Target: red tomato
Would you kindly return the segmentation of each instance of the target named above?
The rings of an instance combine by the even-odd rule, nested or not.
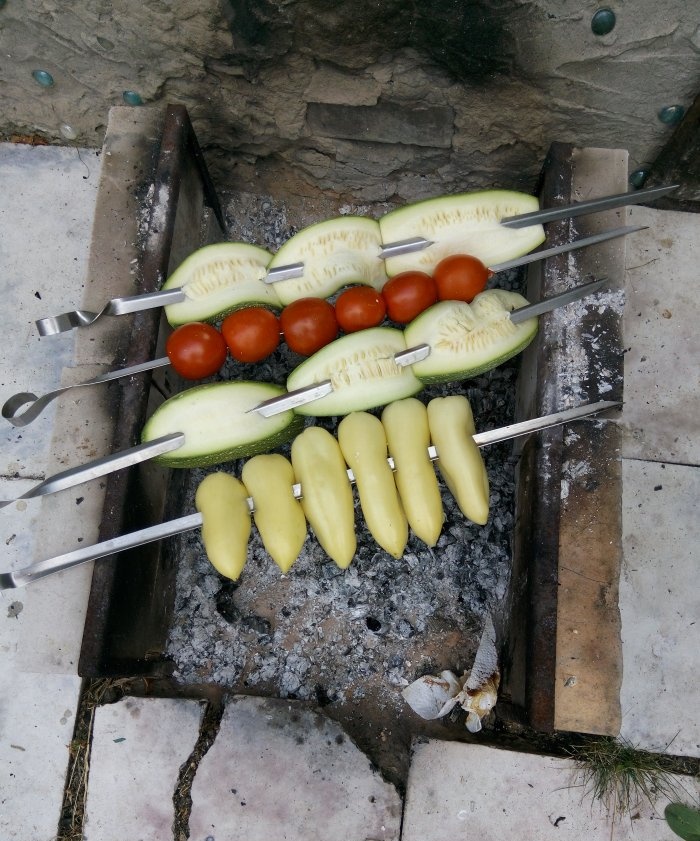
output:
[[[278,346],[280,342],[280,322],[276,315],[271,311],[263,307],[255,307],[251,306],[235,311],[225,318],[221,326],[223,336],[234,359],[244,363],[257,362],[269,356]]]
[[[312,354],[335,339],[338,333],[338,324],[333,305],[324,299],[318,298],[304,298],[293,302],[284,308],[280,317],[280,323],[285,340],[289,348],[295,352],[307,356]]]
[[[223,336],[211,325],[197,321],[182,325],[174,330],[166,341],[166,352],[174,369],[185,379],[198,379],[210,376],[217,372],[225,362],[227,354],[227,347]]]
[[[409,271],[398,274],[386,282],[382,290],[386,305],[389,318],[396,323],[404,324],[410,322],[418,315],[437,301],[437,289],[434,281],[428,274],[417,271]]]
[[[356,286],[345,290],[337,298],[335,304],[336,318],[342,330],[348,333],[377,326],[383,321],[386,314],[386,305],[382,294],[368,286]]]
[[[460,254],[447,257],[438,263],[433,272],[433,278],[438,290],[438,296],[440,300],[451,300],[471,302],[475,296],[485,289],[488,279],[493,273],[479,260],[473,256]]]

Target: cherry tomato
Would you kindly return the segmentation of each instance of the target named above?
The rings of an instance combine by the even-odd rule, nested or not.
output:
[[[251,306],[235,311],[225,318],[221,326],[221,331],[233,358],[244,363],[256,362],[266,358],[277,348],[280,342],[280,322],[276,315],[267,308]]]
[[[398,274],[386,282],[382,290],[386,305],[389,318],[396,323],[403,324],[410,322],[418,315],[437,301],[437,289],[434,281],[428,274],[417,271],[409,271]]]
[[[382,294],[368,286],[357,286],[346,289],[339,295],[335,302],[336,318],[342,330],[348,333],[377,326],[383,321],[386,314],[386,304]]]
[[[312,354],[335,339],[338,333],[338,324],[333,305],[324,299],[318,298],[303,298],[293,302],[284,308],[280,317],[280,323],[285,340],[289,348],[295,352],[307,356]]]
[[[479,260],[471,255],[451,255],[439,262],[433,271],[433,278],[438,290],[438,296],[440,300],[451,300],[471,302],[475,296],[485,289],[488,279],[493,273]]]
[[[199,321],[182,325],[174,330],[166,341],[166,352],[174,369],[185,379],[198,379],[210,376],[217,372],[225,362],[227,354],[227,345],[222,335],[211,325]]]

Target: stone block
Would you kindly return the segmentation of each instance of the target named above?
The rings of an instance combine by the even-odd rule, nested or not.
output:
[[[190,838],[245,838],[249,841],[266,841],[283,837],[287,841],[317,841],[340,837],[352,841],[399,839],[402,802],[392,786],[382,780],[365,755],[358,750],[338,725],[319,713],[292,702],[238,696],[228,702],[217,738],[200,763],[192,788]]]
[[[431,741],[416,745],[410,770],[401,841],[441,841],[458,838],[498,841],[507,838],[535,839],[543,841],[565,837],[574,841],[607,841],[611,838],[633,838],[637,841],[655,841],[669,834],[662,814],[666,801],[660,797],[654,810],[643,798],[631,814],[618,818],[620,825],[611,833],[611,818],[600,801],[583,796],[575,764],[569,760],[454,742]],[[677,778],[679,790],[687,788],[689,799],[697,799],[698,788],[691,778]]]
[[[410,108],[391,103],[381,103],[375,106],[357,106],[316,103],[311,102],[307,110],[307,122],[312,132],[341,139],[445,148],[451,147],[453,133],[454,113],[452,108],[444,106],[421,108]]]
[[[126,698],[117,703],[98,707],[95,713],[84,834],[85,841],[122,841],[126,838],[139,839],[171,839],[174,816],[173,797],[180,767],[190,755],[198,738],[203,709],[199,702],[180,699],[142,698]]]

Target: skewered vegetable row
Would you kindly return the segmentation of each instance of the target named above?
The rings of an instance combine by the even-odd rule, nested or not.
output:
[[[538,200],[532,196],[514,191],[492,190],[425,200],[388,213],[378,221],[365,217],[345,216],[315,224],[295,234],[273,256],[264,249],[244,243],[223,243],[207,246],[193,253],[167,279],[162,289],[183,288],[186,300],[165,307],[166,318],[174,326],[193,321],[216,321],[242,306],[260,304],[277,309],[296,300],[310,296],[324,298],[351,284],[363,284],[381,291],[389,277],[410,269],[430,273],[444,257],[457,253],[468,253],[486,265],[524,255],[545,241],[541,224],[515,229],[503,227],[499,221],[506,217],[538,210]],[[382,245],[416,237],[423,237],[433,244],[419,252],[383,259],[379,256]],[[268,270],[298,262],[304,263],[303,276],[268,284],[264,282]]]
[[[255,456],[243,466],[242,481],[222,472],[210,474],[200,483],[194,502],[203,516],[202,538],[209,560],[222,575],[237,580],[244,566],[251,529],[248,495],[252,500],[255,522],[266,550],[285,574],[301,551],[306,535],[306,520],[328,556],[343,570],[350,565],[356,550],[354,507],[348,465],[356,484],[366,525],[379,545],[398,559],[407,545],[409,524],[419,538],[433,546],[438,540],[444,518],[437,478],[427,453],[426,430],[437,450],[438,465],[464,516],[482,525],[488,518],[489,492],[488,479],[478,447],[473,440],[474,422],[468,399],[462,395],[434,399],[426,406],[412,398],[391,404],[380,420],[366,412],[351,413],[339,424],[338,439],[320,427],[309,427],[293,440],[290,462],[281,455]],[[301,484],[301,502],[292,494],[295,481]],[[387,443],[394,462],[394,474],[387,459]]]
[[[261,417],[253,408],[263,400],[286,393],[280,386],[242,381],[221,382],[196,386],[165,401],[152,415],[145,425],[141,438],[144,442],[175,432],[184,432],[187,440],[182,447],[157,458],[160,463],[173,467],[211,466],[224,461],[267,451],[291,438],[300,428],[300,416],[337,416],[381,406],[417,394],[428,381],[458,381],[490,369],[516,354],[535,337],[538,319],[532,318],[514,326],[508,313],[528,303],[520,294],[489,289],[478,296],[472,305],[455,302],[439,304],[424,313],[405,331],[383,327],[353,333],[336,340],[299,365],[288,377],[286,388],[290,391],[329,379],[334,387],[332,393],[297,409],[268,418]],[[409,348],[408,335],[412,346],[423,343],[430,345],[431,352],[427,359],[409,366],[397,365],[394,355]]]

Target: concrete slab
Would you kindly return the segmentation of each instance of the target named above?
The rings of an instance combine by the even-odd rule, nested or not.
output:
[[[630,224],[649,225],[642,235],[628,237],[624,331],[625,340],[624,405],[621,422],[624,433],[622,457],[700,465],[700,436],[697,431],[700,414],[700,371],[696,363],[700,356],[700,334],[697,328],[699,310],[697,296],[697,241],[700,225],[697,214],[653,210],[641,207],[630,208]]]
[[[338,725],[319,713],[293,702],[247,697],[234,697],[228,702],[216,741],[201,762],[192,789],[191,838],[198,841],[244,837],[249,841],[266,841],[283,838],[287,841],[311,841],[342,838],[351,841],[399,839],[402,801],[393,787],[382,780],[365,755],[354,746]]]
[[[181,699],[127,698],[114,704],[99,707],[95,714],[84,831],[84,841],[122,841],[126,838],[137,839],[171,839],[174,816],[173,797],[180,767],[188,758],[196,744],[204,708],[199,702]]]
[[[443,841],[456,838],[478,838],[482,841],[501,841],[505,838],[543,839],[581,839],[587,841],[608,841],[612,838],[655,841],[670,834],[665,831],[663,809],[667,801],[659,801],[655,810],[643,801],[633,812],[633,820],[623,820],[612,832],[609,819],[599,801],[591,801],[584,796],[575,773],[576,766],[569,760],[496,749],[484,746],[434,740],[415,745],[409,777],[402,835],[402,841]],[[679,778],[679,784],[687,788],[689,796],[697,799],[698,787],[687,778]]]
[[[0,837],[5,841],[46,841],[55,837],[62,805],[69,748],[72,736],[81,681],[77,676],[20,674],[13,671],[7,659],[3,658],[3,667],[0,671],[0,798]]]
[[[700,496],[700,468],[623,459],[623,569],[620,584],[620,608],[622,620],[623,676],[621,691],[622,722],[621,735],[633,744],[648,750],[700,757],[700,722],[697,715],[700,703],[700,594],[697,557],[700,534],[698,503]]]
[[[4,338],[0,387],[0,404],[19,390],[41,394],[58,387],[62,367],[71,364],[73,353],[73,335],[39,338],[34,323],[36,319],[64,311],[69,303],[82,297],[100,169],[100,164],[94,150],[0,144],[0,181],[3,186],[0,202],[0,263],[3,267],[3,304],[0,326]],[[23,430],[14,429],[3,421],[0,443],[4,457],[1,471],[3,475],[41,476],[48,452],[55,409],[50,408],[42,417]]]

